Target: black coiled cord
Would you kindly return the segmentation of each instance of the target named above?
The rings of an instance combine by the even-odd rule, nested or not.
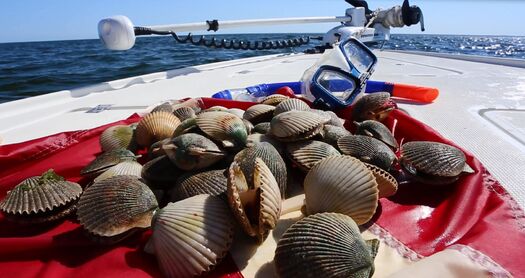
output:
[[[233,39],[229,40],[223,39],[218,40],[214,35],[208,39],[203,35],[196,37],[190,33],[183,37],[178,36],[177,34],[171,31],[155,31],[145,27],[134,27],[135,35],[150,35],[154,34],[159,35],[171,35],[179,43],[190,43],[197,46],[204,46],[214,48],[219,48],[239,50],[266,50],[296,47],[307,44],[311,41],[309,36],[290,39],[280,40],[257,41],[241,40],[237,41]]]

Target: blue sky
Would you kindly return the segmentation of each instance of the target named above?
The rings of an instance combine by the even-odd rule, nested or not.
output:
[[[126,15],[137,25],[149,25],[175,23],[200,22],[209,19],[225,20],[276,17],[320,16],[343,15],[348,4],[342,0],[275,0],[255,1],[239,0],[207,1],[161,0],[156,1],[114,0],[67,1],[63,0],[21,0],[17,1],[4,1],[0,9],[0,42],[36,41],[97,38],[96,23],[102,18],[118,14]],[[481,1],[467,0],[412,0],[410,4],[417,4],[423,9],[425,17],[426,33],[433,34],[509,35],[525,36],[522,13],[525,9],[525,1],[517,0],[485,0]],[[313,25],[283,26],[274,27],[233,29],[221,31],[221,33],[298,32],[325,32],[331,28],[333,24],[317,24]],[[402,0],[368,0],[370,8],[385,7],[401,4]],[[392,33],[419,33],[419,26],[393,30]]]

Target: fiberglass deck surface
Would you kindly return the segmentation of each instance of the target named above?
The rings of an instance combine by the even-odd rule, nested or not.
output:
[[[434,103],[426,105],[399,103],[399,107],[438,131],[444,136],[473,153],[506,188],[523,208],[525,204],[525,189],[523,185],[525,178],[525,69],[434,57],[385,51],[377,53],[379,61],[372,79],[440,88],[440,95]],[[304,70],[314,63],[319,55],[279,55],[244,59],[192,67],[109,82],[77,90],[65,91],[8,103],[0,105],[0,136],[5,144],[24,141],[64,131],[92,128],[127,117],[136,112],[145,112],[147,107],[168,99],[178,99],[188,97],[209,96],[215,92],[228,88],[238,88],[256,84],[299,80]],[[98,105],[110,105],[109,109],[96,113],[85,113]]]

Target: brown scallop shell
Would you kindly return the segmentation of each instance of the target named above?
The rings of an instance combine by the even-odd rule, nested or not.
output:
[[[150,113],[140,120],[138,125],[136,129],[136,139],[137,143],[141,146],[148,147],[153,143],[172,136],[173,133],[177,127],[181,122],[176,116],[171,113],[163,111],[157,111],[159,112]]]
[[[310,109],[309,105],[305,102],[299,99],[295,98],[292,98],[285,100],[278,104],[275,108],[274,112],[274,116],[276,116],[282,113],[295,110],[300,111],[309,111]]]
[[[152,221],[153,232],[144,250],[155,255],[161,270],[165,277],[189,278],[198,276],[211,270],[227,253],[232,244],[235,225],[228,207],[222,200],[216,197],[207,195],[199,195],[174,203],[170,203],[158,212]]]
[[[273,113],[276,108],[275,106],[264,104],[257,104],[252,106],[247,109],[243,116],[243,118],[249,121],[253,124],[257,124],[261,122],[267,122],[271,120],[273,116]]]
[[[383,142],[372,137],[360,135],[350,135],[339,139],[337,144],[342,153],[345,154],[350,155],[359,159],[364,162],[375,165],[387,171],[390,170],[393,163],[397,158],[392,150],[385,144]]]
[[[228,172],[228,177],[227,194],[230,207],[236,219],[246,233],[252,237],[256,237],[260,244],[267,236],[270,230],[274,228],[280,216],[282,204],[281,196],[275,179],[266,165],[260,158],[256,158],[254,173],[254,182],[251,186],[247,184],[243,174],[236,162],[232,163]]]
[[[109,168],[123,161],[129,160],[136,161],[136,156],[130,151],[126,149],[115,149],[101,154],[92,161],[80,171],[80,175],[86,176],[97,175],[102,173]]]
[[[270,95],[264,98],[260,101],[261,104],[265,104],[269,105],[276,106],[280,103],[284,101],[289,99],[289,97],[284,95],[278,94],[272,94],[274,95]]]
[[[188,198],[197,195],[204,194],[208,194],[213,196],[217,196],[225,192],[227,187],[227,179],[224,174],[225,170],[213,170],[195,173],[186,173],[179,178],[170,193],[170,201],[174,202]]]
[[[226,154],[225,152],[220,149],[213,141],[201,135],[192,133],[186,133],[174,138],[170,144],[163,145],[162,147],[172,162],[179,168],[187,171],[205,168],[221,160]],[[244,133],[246,131],[243,124]]]
[[[74,208],[73,204],[77,201],[83,191],[79,184],[63,180],[60,176],[48,171],[41,176],[33,177],[27,179],[23,181],[10,191],[8,191],[5,199],[0,202],[0,210],[4,213],[7,218],[17,222],[26,223],[39,223],[57,220],[67,215],[72,212]]]
[[[163,155],[147,162],[143,167],[141,173],[142,178],[145,179],[150,186],[162,187],[174,184],[180,176],[182,171],[177,168],[166,155]]]
[[[267,134],[269,132],[270,128],[270,122],[263,122],[256,124],[254,127],[254,132],[255,132],[262,134]]]
[[[254,180],[254,171],[256,158],[261,158],[270,170],[277,181],[281,195],[284,199],[287,186],[287,170],[285,162],[277,150],[270,143],[264,142],[256,144],[237,153],[234,159],[242,170],[247,180],[248,184],[252,184]]]
[[[401,148],[401,156],[402,164],[406,165],[408,164],[417,171],[425,174],[443,177],[455,177],[462,173],[466,165],[466,158],[463,152],[457,148],[443,143],[424,141],[415,141],[403,144]]]
[[[322,212],[334,212],[346,214],[354,219],[358,225],[364,224],[371,219],[374,214],[378,204],[378,192],[377,183],[371,171],[359,160],[350,156],[333,156],[323,159],[310,170],[304,180],[304,186],[306,209],[306,213],[309,215]]]
[[[341,127],[330,125],[324,125],[323,130],[323,137],[322,141],[327,143],[335,147],[339,147],[337,145],[337,141],[341,138],[352,134],[347,130],[343,127]]]
[[[133,150],[135,145],[134,138],[134,133],[133,128],[127,125],[117,125],[108,128],[101,134],[99,139],[102,151],[106,152],[111,150],[123,148]]]
[[[302,141],[288,144],[286,148],[288,156],[302,171],[307,172],[317,163],[323,159],[330,156],[341,155],[339,151],[332,146],[326,143],[319,141]]]
[[[127,161],[123,161],[109,168],[104,172],[95,178],[94,181],[95,182],[101,181],[108,178],[119,175],[129,175],[134,176],[141,177],[141,174],[143,166],[139,163],[133,160],[129,160]]]
[[[95,235],[105,237],[115,236],[123,233],[135,228],[146,228],[150,227],[154,211],[158,206],[155,196],[151,190],[135,176],[115,176],[95,183],[86,189],[79,200],[77,214],[80,224],[89,232]]]
[[[386,126],[380,122],[373,120],[367,120],[362,122],[353,122],[356,126],[356,135],[363,135],[373,137],[381,141],[390,147],[396,149],[399,147],[397,142],[390,130]]]
[[[385,198],[389,197],[393,195],[397,192],[398,187],[398,183],[396,179],[392,175],[386,171],[376,166],[371,164],[365,163],[365,164],[374,176],[378,185],[379,194],[379,198]]]
[[[246,144],[247,136],[247,131],[242,119],[231,113],[218,111],[214,112],[205,112],[198,115],[195,122],[202,131],[215,140],[233,141],[236,146],[243,146]]]
[[[285,112],[273,117],[270,124],[270,133],[281,141],[290,142],[309,139],[320,133],[323,127],[323,118],[317,114],[307,111],[288,111],[290,112]]]
[[[284,155],[284,144],[273,137],[267,134],[253,133],[248,136],[247,142],[247,146],[249,147],[253,146],[258,143],[265,142],[269,143],[270,144],[282,155]]]
[[[182,122],[187,119],[196,117],[196,115],[195,110],[189,107],[183,106],[181,107],[179,107],[173,111],[173,114]]]
[[[378,93],[366,94],[357,100],[353,106],[352,115],[353,120],[360,122],[366,120],[370,120],[383,121],[396,106],[390,98],[390,94],[385,92],[380,92]]]
[[[163,111],[164,112],[172,113],[174,109],[173,108],[172,104],[169,103],[169,102],[165,102],[153,108],[150,112],[151,113]]]

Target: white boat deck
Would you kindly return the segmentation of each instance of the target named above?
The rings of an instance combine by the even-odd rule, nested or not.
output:
[[[401,108],[474,154],[506,188],[523,208],[525,204],[525,69],[521,68],[419,55],[386,51],[376,52],[380,60],[372,79],[377,80],[436,87],[440,89],[440,95],[434,103],[427,105],[400,103]],[[304,71],[320,56],[296,54],[267,56],[217,63],[152,74],[109,82],[75,90],[65,91],[7,103],[0,106],[0,144],[10,144],[65,131],[91,128],[125,118],[136,112],[145,112],[147,107],[165,100],[189,97],[208,96],[223,89],[244,87],[262,83],[298,81]],[[98,105],[111,105],[110,109],[97,113],[85,113]]]

